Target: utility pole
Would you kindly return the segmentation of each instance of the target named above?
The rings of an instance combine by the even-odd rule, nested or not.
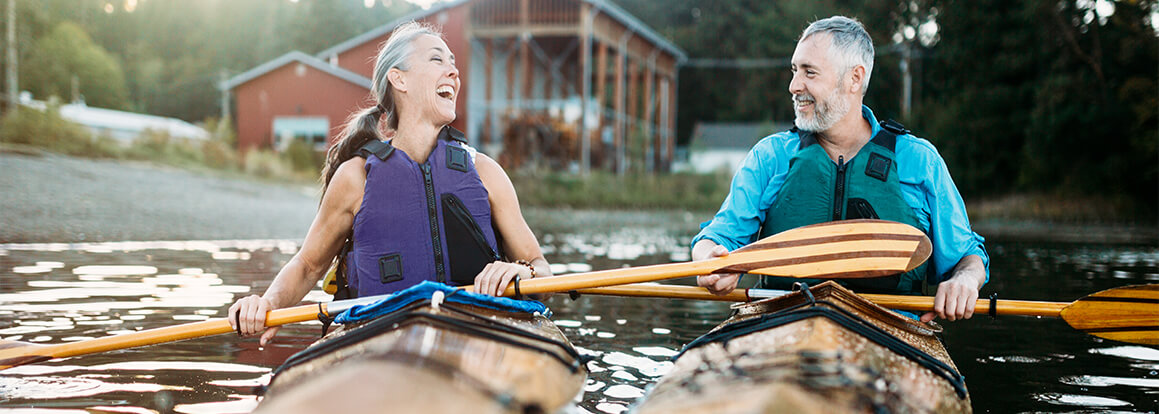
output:
[[[15,0],[8,0],[7,5],[7,40],[6,44],[7,48],[6,59],[7,63],[6,68],[7,99],[10,110],[13,110],[19,106],[19,91],[17,65],[16,27],[15,9]]]
[[[900,64],[899,62],[902,78],[901,115],[902,119],[909,119],[912,106],[912,73],[911,66],[912,44],[907,41],[902,46]]]
[[[230,90],[225,87],[229,77],[227,69],[221,69],[219,73],[219,86],[222,92],[220,105],[221,107],[221,116],[219,122],[225,122],[230,116]]]

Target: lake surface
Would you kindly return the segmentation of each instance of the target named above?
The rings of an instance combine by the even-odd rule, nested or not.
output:
[[[225,310],[239,296],[263,292],[275,273],[299,247],[295,240],[228,240],[220,241],[0,245],[0,335],[1,339],[47,344],[81,340],[225,316]],[[0,412],[42,413],[93,412],[139,413],[156,412],[206,413],[247,412],[257,403],[251,389],[266,382],[270,370],[317,338],[321,324],[299,324],[283,330],[274,345],[259,350],[256,340],[227,335],[47,362],[0,371]],[[1103,340],[1076,332],[1060,319],[1020,317],[991,318],[981,315],[967,321],[943,323],[945,344],[966,378],[976,412],[1159,412],[1159,349]],[[594,357],[586,387],[572,412],[621,413],[670,367],[670,356],[728,316],[727,303],[675,300],[556,295],[547,302],[563,331],[582,352]],[[1159,246],[989,242],[992,279],[982,293],[999,292],[999,298],[1069,302],[1096,291],[1131,284],[1159,283]],[[529,217],[557,273],[688,260],[687,246],[694,218],[684,213],[658,219],[642,213],[592,213],[587,217]],[[306,300],[328,300],[328,296],[316,290]]]

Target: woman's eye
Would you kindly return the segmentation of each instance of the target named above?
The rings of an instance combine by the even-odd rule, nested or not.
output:
[[[437,56],[430,58],[434,61],[442,62],[442,58]]]

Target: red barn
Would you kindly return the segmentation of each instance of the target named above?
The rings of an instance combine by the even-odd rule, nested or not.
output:
[[[538,158],[542,152],[553,152],[569,158],[569,167],[585,172],[591,167],[623,171],[633,164],[651,171],[668,171],[674,154],[677,66],[687,58],[682,51],[623,10],[606,0],[458,0],[444,3],[384,25],[311,56],[301,52],[291,52],[231,78],[221,85],[235,96],[239,149],[282,148],[292,139],[309,139],[321,149],[333,141],[352,112],[372,104],[369,92],[374,61],[379,47],[397,25],[410,20],[423,21],[442,30],[459,66],[463,86],[458,99],[458,116],[453,126],[466,132],[472,144],[507,164]]]

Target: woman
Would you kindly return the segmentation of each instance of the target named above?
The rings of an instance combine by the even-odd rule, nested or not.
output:
[[[474,292],[499,296],[513,279],[552,276],[535,237],[522,217],[513,185],[497,162],[464,144],[461,133],[447,126],[456,118],[456,101],[461,84],[453,55],[438,31],[411,21],[396,28],[378,54],[374,70],[372,89],[377,105],[355,114],[327,156],[321,205],[299,252],[282,268],[265,294],[244,297],[229,308],[229,319],[234,328],[247,337],[261,333],[260,344],[266,345],[279,328],[265,329],[265,312],[297,304],[326,273],[335,256],[340,255],[339,275],[345,276],[351,296],[368,296],[402,290],[424,279],[457,285],[474,284]],[[384,119],[394,138],[384,143],[377,129]],[[503,262],[500,250],[517,263]]]

